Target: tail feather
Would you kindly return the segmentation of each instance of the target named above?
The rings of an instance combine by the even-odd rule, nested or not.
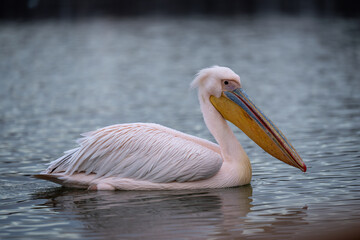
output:
[[[54,174],[42,173],[41,173],[39,174],[32,175],[32,177],[36,178],[53,182],[61,185],[65,187],[75,188],[82,189],[88,189],[89,187],[90,182],[94,179],[95,175],[90,175],[92,176],[81,174],[69,176],[70,175],[65,175],[62,173]]]
[[[63,185],[65,179],[60,175],[53,174],[41,173],[39,174],[32,175],[32,177],[45,180],[50,181],[51,181],[58,184]]]

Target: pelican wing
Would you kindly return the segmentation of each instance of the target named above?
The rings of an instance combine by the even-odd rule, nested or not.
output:
[[[110,177],[129,178],[161,183],[170,182],[183,182],[200,180],[210,178],[218,172],[222,164],[222,159],[219,153],[218,146],[205,140],[201,139],[155,124],[149,124],[139,123],[137,124],[125,124],[115,125],[96,130],[96,131],[83,134],[84,137],[78,140],[80,146],[67,152],[60,158],[52,162],[46,171],[47,174],[58,173],[72,174],[76,173],[95,174],[99,177]]]

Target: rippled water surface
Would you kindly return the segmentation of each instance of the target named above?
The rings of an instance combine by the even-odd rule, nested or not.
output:
[[[150,17],[135,19],[91,19],[72,22],[52,21],[21,23],[0,23],[0,112],[0,239],[97,239],[124,238],[183,239],[194,238],[205,239],[244,238],[253,239],[270,238],[337,237],[359,237],[360,207],[360,46],[359,22],[354,20],[280,17],[215,19],[190,18],[159,19]],[[234,128],[235,132],[251,159],[253,167],[253,180],[249,186],[227,189],[187,191],[124,192],[94,192],[63,189],[52,183],[30,178],[45,168],[46,164],[74,146],[74,141],[81,133],[111,124],[129,122],[156,122],[201,137],[213,140],[202,120],[195,91],[189,90],[189,84],[197,70],[215,64],[229,66],[241,76],[244,87],[251,98],[278,126],[292,142],[308,166],[306,174],[286,165],[265,153],[238,130]]]

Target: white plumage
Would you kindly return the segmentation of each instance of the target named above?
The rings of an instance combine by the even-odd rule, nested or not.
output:
[[[84,137],[78,140],[80,147],[66,152],[64,156],[51,163],[45,173],[49,174],[64,173],[70,175],[75,173],[96,174],[97,178],[111,177],[122,178],[127,178],[139,180],[145,180],[159,183],[196,181],[209,178],[215,175],[221,167],[222,163],[221,155],[202,145],[192,140],[191,136],[182,133],[162,126],[157,124],[136,123],[132,124],[122,124],[110,126],[89,133],[83,134]],[[204,145],[212,145],[214,149],[219,146],[202,139]]]

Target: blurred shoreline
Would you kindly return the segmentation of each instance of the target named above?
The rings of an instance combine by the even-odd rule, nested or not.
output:
[[[226,0],[222,1],[210,0],[185,1],[177,0],[172,1],[160,0],[109,0],[95,1],[79,0],[75,1],[67,0],[54,0],[50,1],[32,0],[2,0],[0,3],[0,20],[8,20],[23,21],[47,19],[51,18],[56,19],[74,19],[92,17],[101,17],[105,16],[114,17],[145,16],[147,15],[154,16],[221,16],[225,17],[242,16],[259,16],[272,14],[279,15],[304,16],[331,17],[360,18],[360,2],[353,0],[271,0],[264,1],[255,0]]]

